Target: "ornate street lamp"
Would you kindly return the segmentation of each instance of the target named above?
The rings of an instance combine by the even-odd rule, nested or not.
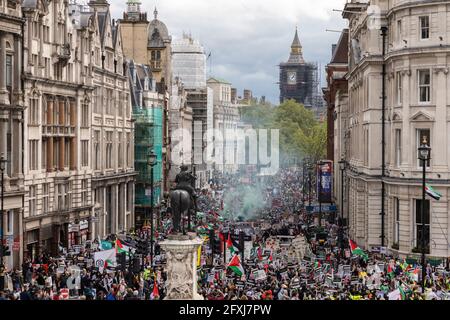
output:
[[[430,159],[431,148],[429,147],[426,136],[424,136],[422,143],[418,149],[418,157],[420,161],[421,159],[422,165],[422,192],[421,215],[422,224],[421,229],[421,247],[422,255],[421,259],[422,267],[422,293],[426,292],[425,291],[426,262],[425,255],[425,211],[425,206],[426,184],[426,169],[427,163]]]
[[[147,157],[147,165],[150,170],[150,258],[151,266],[153,266],[153,238],[154,232],[153,227],[154,229],[153,209],[154,195],[153,186],[154,182],[153,173],[153,169],[157,162],[157,155],[153,152],[155,151],[151,150]],[[148,217],[146,217],[145,221],[145,225],[148,225]]]
[[[4,225],[3,221],[4,209],[4,172],[6,168],[7,159],[5,157],[3,152],[0,157],[0,161],[1,181],[1,206],[0,211],[1,209],[0,218],[0,230],[1,234],[0,243],[0,269],[3,265],[4,248]]]
[[[339,220],[339,241],[341,252],[341,256],[343,257],[344,252],[343,231],[343,221],[344,213],[343,215],[344,205],[344,172],[346,168],[346,161],[343,159],[337,162],[339,163],[339,168],[341,172],[341,204],[340,208],[341,216]]]

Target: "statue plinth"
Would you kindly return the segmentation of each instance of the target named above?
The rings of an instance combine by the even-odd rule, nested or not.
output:
[[[168,236],[168,239],[160,243],[161,248],[165,251],[167,262],[167,275],[166,288],[167,292],[165,300],[203,300],[203,297],[197,293],[197,271],[198,249],[202,244],[204,242],[193,233],[188,233],[187,235],[177,234]]]

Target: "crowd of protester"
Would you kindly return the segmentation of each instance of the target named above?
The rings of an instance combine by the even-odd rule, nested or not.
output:
[[[203,256],[198,271],[198,291],[205,299],[212,300],[389,300],[407,299],[418,300],[424,299],[431,300],[449,299],[450,281],[448,263],[427,265],[424,294],[420,282],[421,265],[417,262],[407,261],[388,252],[368,253],[367,258],[352,254],[348,247],[348,238],[344,237],[345,250],[338,240],[338,228],[333,219],[325,219],[322,228],[315,225],[311,214],[306,213],[305,206],[310,194],[301,172],[294,169],[287,169],[274,176],[261,178],[266,186],[263,197],[266,203],[259,213],[259,218],[247,222],[246,234],[252,239],[252,251],[241,261],[245,274],[238,276],[226,266],[232,256],[223,245],[212,260],[207,257],[209,250],[203,250]],[[56,257],[50,257],[45,251],[36,257],[26,259],[21,267],[0,271],[0,300],[60,300],[69,299],[92,300],[145,300],[164,299],[167,276],[164,270],[164,253],[158,249],[158,241],[165,238],[171,231],[170,217],[165,217],[159,226],[152,266],[147,255],[136,269],[129,259],[128,266],[120,268],[99,268],[93,262],[93,253],[101,249],[102,242],[107,241],[114,245],[115,235],[103,240],[95,239],[75,252],[63,253]],[[227,191],[241,182],[242,175],[216,175],[205,189],[198,190],[198,214],[194,219],[199,236],[208,237],[210,228],[214,230],[217,241],[227,241],[224,229],[229,233],[240,229],[243,225],[225,219],[220,215],[223,208],[223,198]],[[301,257],[296,253],[295,239],[304,239]],[[148,232],[135,232],[127,236],[141,239],[148,238]],[[236,254],[243,257],[238,247]],[[281,239],[287,240],[281,245]],[[205,241],[206,248],[210,242]]]

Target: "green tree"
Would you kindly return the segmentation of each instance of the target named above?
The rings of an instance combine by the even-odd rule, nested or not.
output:
[[[295,159],[300,159],[304,157],[310,157],[315,161],[325,158],[326,152],[326,144],[327,134],[326,123],[321,123],[316,120],[313,112],[293,100],[287,100],[277,107],[273,107],[269,105],[258,105],[242,108],[241,115],[241,119],[245,122],[251,124],[253,128],[276,129],[280,129],[280,161],[285,163],[290,160]]]

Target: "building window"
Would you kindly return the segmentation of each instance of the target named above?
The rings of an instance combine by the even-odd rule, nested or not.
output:
[[[53,169],[59,170],[59,163],[60,149],[60,145],[59,140],[55,139],[53,145]]]
[[[400,202],[399,198],[394,198],[394,243],[398,244],[399,243],[400,235]]]
[[[87,140],[82,140],[81,143],[81,156],[82,164],[80,164],[84,167],[87,167],[89,164],[89,141]]]
[[[126,133],[126,165],[127,167],[131,167],[131,135],[130,133]]]
[[[127,94],[125,94],[125,100],[124,102],[126,106],[126,117],[128,117],[129,116],[131,111],[130,110],[130,104],[131,104],[129,99],[129,95]]]
[[[55,190],[56,196],[55,194],[56,202],[56,210],[63,210],[64,208],[65,193],[65,189],[64,184],[60,183],[55,185]]]
[[[429,250],[430,238],[430,204],[429,200],[425,200],[424,205],[424,223],[425,225],[422,231],[422,199],[416,199],[416,210],[415,223],[416,227],[415,229],[416,247],[421,249],[422,245],[422,240],[425,236],[425,248]]]
[[[112,153],[113,143],[112,139],[113,133],[111,130],[110,132],[106,132],[106,169],[111,169],[112,167]]]
[[[87,103],[82,103],[81,108],[81,126],[84,127],[89,127],[89,104]]]
[[[42,125],[46,125],[47,124],[48,108],[48,104],[49,102],[44,98],[42,102],[41,109],[41,123]]]
[[[68,82],[72,82],[73,80],[73,65],[74,64],[70,63],[68,65],[67,63],[67,67],[66,69],[67,75],[66,77]]]
[[[100,132],[98,131],[94,131],[93,151],[93,157],[94,157],[93,161],[95,171],[100,169]]]
[[[402,20],[398,20],[397,23],[397,41],[400,42],[403,40],[402,37]]]
[[[65,184],[66,193],[65,194],[65,208],[68,209],[71,207],[72,207],[72,199],[73,185],[72,181],[69,181],[69,182]]]
[[[41,169],[46,169],[47,163],[47,139],[42,139],[41,158]]]
[[[33,32],[33,36],[34,38],[38,38],[39,36],[39,25],[37,21],[33,21],[32,26]]]
[[[46,43],[49,43],[50,41],[50,27],[45,25],[43,27],[43,33],[44,39],[42,40]]]
[[[429,16],[421,16],[420,18],[419,16],[420,24],[420,38],[423,39],[429,39],[430,37],[430,25]]]
[[[42,212],[43,214],[49,212],[49,183],[43,183],[42,186]]]
[[[397,103],[398,105],[402,105],[402,94],[403,96],[402,87],[402,82],[403,80],[401,72],[397,72]]]
[[[6,69],[5,67],[6,73],[6,85],[8,88],[12,87],[13,69],[13,59],[12,55],[8,54],[6,56]]]
[[[64,106],[65,121],[64,125],[69,126],[71,125],[71,115],[72,117],[71,109],[69,101],[65,101]]]
[[[161,52],[158,50],[155,50],[151,51],[151,65],[152,69],[160,69],[161,67]]]
[[[431,146],[431,138],[430,129],[417,129],[416,146],[416,151],[418,148],[422,143],[424,139],[425,138],[428,143],[428,146]],[[417,150],[417,159],[418,167],[422,168],[422,162],[419,158],[419,155]],[[427,167],[430,167],[430,160],[428,160],[427,163]],[[431,159],[431,154],[430,157]]]
[[[119,117],[123,117],[124,115],[123,116],[124,111],[123,104],[123,95],[120,91],[118,94],[118,105],[117,107],[118,111],[118,115]]]
[[[123,137],[122,132],[119,132],[118,135],[118,152],[117,150],[118,156],[118,166],[120,169],[123,165],[123,146],[122,148],[123,144],[123,140],[122,142]]]
[[[30,216],[34,216],[36,213],[36,186],[32,185],[34,186],[29,186],[29,214]]]
[[[51,67],[50,58],[44,58],[45,77],[48,78],[50,77],[51,73],[50,69]]]
[[[422,70],[418,70],[418,74],[419,94],[419,102],[422,103],[427,103],[431,101],[431,73],[429,69],[426,69]]]
[[[113,90],[110,89],[106,89],[106,95],[107,93],[106,102],[106,113],[109,115],[114,115],[114,106],[115,108],[114,104],[113,106],[114,100],[113,94],[114,94]]]
[[[100,112],[101,108],[101,101],[102,103],[101,96],[101,88],[96,88],[94,92],[93,98],[94,102],[94,112],[97,113],[102,113]]]
[[[88,181],[87,179],[83,179],[82,181],[81,179],[81,204],[82,206],[86,206],[88,203]]]
[[[32,170],[37,170],[38,168],[38,140],[29,140],[29,169]]]
[[[399,167],[401,164],[402,158],[401,160],[402,154],[402,143],[401,130],[399,129],[395,129],[395,161],[396,167]]]
[[[31,125],[35,125],[39,124],[39,101],[37,97],[33,97],[29,99],[29,113],[28,111],[29,119],[29,124]]]

